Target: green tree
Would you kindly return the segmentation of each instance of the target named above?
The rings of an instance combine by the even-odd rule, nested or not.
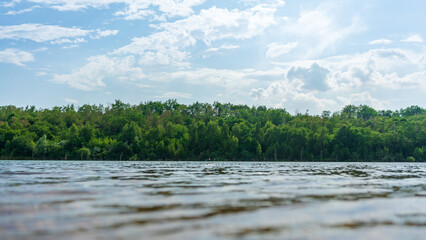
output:
[[[15,136],[8,146],[7,152],[12,156],[16,157],[29,158],[33,158],[34,151],[35,147],[35,144],[29,136],[24,135],[22,136]]]
[[[35,155],[36,157],[40,157],[44,160],[48,151],[49,145],[46,135],[43,135],[35,144]]]
[[[90,149],[89,149],[85,147],[81,148],[77,151],[77,153],[80,157],[80,160],[89,160],[90,158],[91,153]]]

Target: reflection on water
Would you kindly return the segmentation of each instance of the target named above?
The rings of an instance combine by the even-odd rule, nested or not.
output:
[[[291,163],[227,162],[223,163],[197,162],[91,162],[19,161],[0,161],[0,239],[9,239],[180,239],[378,239],[422,239],[426,234],[426,165],[410,163]]]

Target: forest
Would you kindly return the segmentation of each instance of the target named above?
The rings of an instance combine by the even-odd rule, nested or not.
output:
[[[153,101],[131,105],[118,100],[107,106],[100,105],[64,106],[47,109],[37,109],[34,105],[22,108],[9,105],[0,107],[0,159],[80,160],[216,160],[238,161],[242,160],[273,161],[407,161],[426,162],[426,110],[418,106],[413,106],[398,110],[376,110],[366,105],[349,105],[337,112],[324,111],[321,115],[297,114],[292,116],[284,109],[267,108],[216,102],[212,104],[196,102],[190,105],[179,104],[176,100],[161,101]]]

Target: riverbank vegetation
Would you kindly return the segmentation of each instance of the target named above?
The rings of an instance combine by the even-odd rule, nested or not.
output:
[[[216,102],[212,104],[198,103],[183,105],[174,100],[163,102],[148,102],[133,106],[117,100],[108,106],[96,105],[84,105],[77,108],[71,105],[49,109],[37,109],[33,106],[24,108],[9,106],[0,106],[0,158],[5,159],[48,159],[63,160],[67,159],[86,160],[278,160],[301,161],[426,161],[426,110],[417,106],[413,106],[395,111],[387,110],[378,111],[366,105],[355,106],[350,104],[335,114],[325,110],[320,116],[304,114],[290,115],[286,110],[242,105],[224,104]]]

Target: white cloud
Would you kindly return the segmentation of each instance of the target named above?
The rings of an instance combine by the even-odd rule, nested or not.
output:
[[[8,11],[7,13],[4,14],[7,15],[17,15],[25,13],[30,12],[37,8],[41,8],[40,7],[39,5],[35,5],[29,8],[24,9],[16,11],[10,10],[12,11]]]
[[[421,90],[426,91],[426,70],[421,72],[416,72],[412,73],[402,76],[398,76],[398,73],[383,74],[376,72],[371,78],[371,84],[377,86],[381,86],[384,88],[388,88],[396,90],[400,89],[404,89]]]
[[[48,50],[48,48],[46,47],[43,47],[33,50],[33,52],[43,52]]]
[[[130,1],[108,0],[27,0],[30,2],[36,3],[43,4],[60,11],[74,11],[89,8],[104,8],[111,4],[117,3],[130,2]]]
[[[161,32],[152,34],[148,37],[136,38],[133,39],[132,43],[117,50],[112,53],[115,54],[134,54],[140,56],[140,63],[149,65],[152,64],[170,64],[185,65],[184,60],[187,56],[189,54],[181,49],[181,48],[189,46],[191,44],[184,38],[187,36],[175,36],[169,32]]]
[[[246,10],[213,8],[201,10],[199,14],[184,19],[169,23],[164,23],[153,25],[159,31],[145,37],[134,38],[131,44],[112,52],[109,57],[105,56],[90,57],[86,65],[67,74],[58,74],[54,76],[53,81],[59,83],[65,83],[72,87],[84,90],[93,90],[105,86],[105,79],[112,76],[122,80],[130,80],[134,78],[129,76],[129,71],[117,69],[113,66],[123,61],[122,59],[130,59],[134,60],[133,55],[138,55],[140,64],[146,65],[155,64],[174,64],[178,66],[187,66],[186,61],[190,56],[186,48],[194,45],[198,42],[203,43],[209,46],[212,42],[224,39],[248,39],[262,34],[266,28],[276,23],[274,15],[278,4],[283,4],[280,0],[270,4],[259,4]],[[163,76],[173,79],[185,78],[185,82],[194,83],[211,84],[224,87],[229,90],[235,87],[240,88],[254,82],[255,78],[247,77],[247,72],[238,73],[237,71],[225,70],[204,69],[185,72],[181,71],[170,74],[164,73],[149,75],[157,79],[164,79]],[[100,32],[100,30],[92,31],[86,30],[82,35],[87,35],[95,31],[99,36],[114,35],[118,32]],[[137,72],[138,78],[145,77],[141,69],[134,67],[134,62],[126,66]],[[57,37],[57,43],[66,42],[73,44],[76,39],[61,38]],[[238,48],[238,45],[222,45],[218,49],[225,50]],[[63,3],[59,1],[55,3]]]
[[[108,49],[109,53],[89,58],[84,66],[63,74],[55,74],[50,80],[83,90],[94,90],[105,87],[111,81],[143,89],[150,97],[167,98],[196,98],[205,92],[205,98],[224,101],[232,99],[243,103],[281,107],[293,110],[304,110],[309,108],[311,112],[340,108],[345,104],[354,103],[373,104],[380,107],[389,105],[393,96],[411,97],[410,92],[425,93],[426,73],[425,48],[418,44],[410,45],[414,50],[391,48],[386,44],[409,46],[400,42],[382,38],[374,40],[371,36],[351,37],[365,29],[363,23],[355,12],[342,8],[349,6],[345,1],[326,1],[311,9],[311,4],[302,6],[299,15],[279,16],[283,11],[278,8],[285,3],[279,0],[243,0],[235,1],[243,4],[234,9],[211,7],[200,10],[203,0],[27,0],[36,6],[49,7],[64,11],[72,11],[92,8],[107,9],[120,19],[147,19],[151,24],[149,30],[137,28],[148,21],[136,21],[133,36],[137,36],[118,49]],[[12,26],[0,26],[0,39],[29,40],[54,44],[62,44],[63,48],[77,47],[83,41],[118,35],[118,30],[105,29],[101,26],[96,26],[91,29],[70,28],[32,23]],[[198,62],[191,67],[191,63],[198,57],[232,52],[228,50],[240,48],[240,44],[244,48],[233,52],[226,62],[231,62],[226,69],[215,69],[209,64],[222,65],[212,59]],[[15,49],[13,60],[5,60],[4,52],[0,56],[1,62],[11,62],[18,65],[33,61],[36,50],[27,53]],[[421,35],[413,34],[402,40],[408,42],[423,42]],[[8,14],[17,14],[31,11],[27,3],[23,10],[11,9]],[[384,47],[360,53],[366,44],[365,39],[371,39],[369,48]],[[286,60],[276,67],[270,61]],[[394,36],[401,33],[386,33],[381,36]],[[334,56],[336,52],[340,53],[351,52],[351,54]],[[239,59],[234,58],[235,53],[241,54]],[[344,50],[339,44],[346,44]],[[15,6],[20,1],[13,1]],[[359,17],[366,17],[363,12]],[[52,54],[54,49],[45,54]],[[180,89],[169,89],[176,86]],[[234,66],[242,66],[239,70]]]
[[[5,63],[11,63],[20,66],[24,66],[25,61],[26,62],[32,62],[35,60],[33,55],[31,53],[16,49],[6,49],[2,51],[0,51],[0,62]]]
[[[374,49],[364,53],[351,55],[345,55],[333,57],[321,60],[320,64],[327,67],[330,71],[330,85],[334,92],[338,93],[347,91],[348,92],[358,89],[375,89],[404,90],[415,89],[420,90],[425,89],[424,74],[426,70],[426,64],[421,60],[425,53],[424,51],[414,52],[409,50],[399,49]]]
[[[207,52],[216,52],[222,50],[230,50],[240,48],[240,46],[238,45],[222,45],[219,47],[213,48],[209,48],[204,51]]]
[[[357,105],[368,105],[376,109],[384,109],[386,103],[375,98],[371,96],[370,92],[366,91],[364,92],[351,94],[349,97],[338,96],[337,98],[341,101],[342,105],[350,105],[348,104]]]
[[[379,45],[391,44],[392,42],[392,40],[386,39],[378,39],[376,40],[370,41],[369,44],[372,45],[377,45],[381,44]]]
[[[89,34],[94,33],[93,38],[97,38],[109,36],[118,34],[118,30],[86,30],[74,27],[72,28],[68,28],[55,25],[46,25],[29,23],[29,24],[14,25],[6,26],[0,26],[0,39],[12,39],[17,40],[26,39],[31,40],[37,42],[46,42],[48,41],[53,44],[74,43],[78,43],[85,42],[84,36],[86,36]]]
[[[276,58],[280,56],[284,55],[288,53],[294,49],[298,46],[298,42],[289,42],[291,43],[284,44],[272,43],[267,46],[268,48],[267,53],[266,51],[266,56],[270,58]]]
[[[205,68],[194,70],[190,70],[165,73],[149,74],[148,78],[160,86],[166,85],[162,82],[167,82],[167,85],[175,84],[184,85],[195,90],[196,93],[203,89],[208,89],[208,95],[203,98],[211,98],[212,101],[216,100],[225,101],[238,102],[247,104],[250,99],[248,95],[253,86],[257,86],[267,79],[282,79],[287,72],[280,68],[274,68],[269,70],[261,71],[253,69],[240,69],[236,70]]]
[[[75,104],[79,103],[79,100],[74,99],[70,98],[64,98],[65,102],[73,104]]]
[[[62,47],[62,49],[70,49],[79,47],[79,45],[77,44],[70,44],[72,45],[67,45]]]
[[[192,98],[192,95],[190,93],[178,92],[166,92],[159,96],[155,96],[155,98],[167,99],[171,99],[182,98],[188,99]]]
[[[196,70],[180,71],[169,73],[165,73],[150,75],[150,79],[158,81],[183,81],[187,83],[193,84],[206,85],[212,85],[222,87],[230,91],[247,87],[257,81],[255,77],[250,76],[256,72],[256,71],[252,69],[244,69],[236,71],[233,70],[221,69],[203,68]]]
[[[192,7],[202,4],[205,0],[137,0],[139,1],[131,0],[27,0],[30,2],[42,4],[49,6],[51,8],[61,11],[76,11],[89,8],[107,8],[112,5],[125,5],[125,9],[115,12],[115,16],[121,16],[125,19],[130,20],[143,19],[149,17],[158,20],[163,20],[167,17],[184,17],[194,13],[193,12]],[[153,7],[157,8],[160,13],[158,13],[151,8]]]
[[[287,78],[289,81],[298,80],[302,81],[303,85],[302,88],[309,90],[317,91],[317,90],[321,91],[325,91],[329,89],[328,82],[328,76],[330,72],[329,70],[320,66],[316,62],[308,68],[298,67],[294,67],[289,70],[287,74]]]
[[[144,84],[138,84],[140,83],[134,85],[140,88],[153,88],[153,86],[152,85]]]
[[[117,30],[103,30],[97,29],[96,31],[96,35],[91,38],[98,38],[96,39],[103,37],[113,36],[117,35],[119,31]]]
[[[281,64],[282,70],[286,72],[281,80],[264,84],[258,83],[258,87],[253,87],[250,92],[250,96],[259,104],[278,106],[293,110],[297,110],[309,108],[314,113],[319,113],[324,109],[335,111],[348,104],[366,104],[380,110],[399,103],[403,99],[410,99],[414,93],[422,95],[426,94],[426,62],[422,60],[426,54],[425,49],[415,51],[404,49],[390,48],[392,49],[375,49],[362,53],[330,57],[322,59],[293,62],[288,62]]]
[[[52,44],[74,44],[75,46],[79,46],[75,44],[79,43],[86,42],[88,42],[83,38],[77,38],[72,40],[65,38],[61,38],[63,39],[57,39],[49,42]]]
[[[310,110],[310,113],[317,114],[322,110],[329,109],[337,104],[336,100],[328,98],[322,98],[318,97],[312,92],[301,92],[291,88],[286,87],[286,82],[275,82],[265,89],[262,88],[252,89],[250,93],[251,97],[256,99],[256,104],[260,105],[264,105],[282,108],[286,109],[293,112],[297,113],[301,111]]]
[[[274,16],[276,8],[262,4],[242,11],[237,9],[231,10],[218,8],[214,7],[201,10],[199,15],[193,15],[188,18],[169,23],[163,23],[152,26],[162,31],[151,34],[146,37],[134,38],[132,43],[113,52],[115,54],[135,54],[140,55],[140,64],[166,64],[187,65],[184,61],[189,57],[189,53],[185,49],[190,46],[194,46],[198,42],[203,42],[209,47],[213,41],[225,39],[236,39],[241,40],[248,39],[263,33],[266,28],[276,23]]]
[[[185,0],[181,1],[177,0],[147,0],[143,1],[125,1],[127,6],[125,10],[116,12],[115,15],[118,16],[124,16],[124,19],[130,20],[143,19],[147,17],[151,17],[155,20],[163,20],[167,17],[174,17],[178,16],[183,17],[193,14],[192,7],[202,4],[205,0]],[[155,6],[159,8],[157,9],[165,15],[158,15],[155,11],[151,10],[150,6]]]
[[[227,50],[240,48],[240,46],[238,45],[223,45],[219,47],[221,48],[219,49],[226,49]]]
[[[36,76],[39,77],[45,76],[48,74],[45,72],[36,72]]]
[[[333,69],[347,69],[351,67],[361,69],[365,72],[364,76],[358,76],[364,82],[369,80],[372,74],[375,72],[382,74],[387,74],[396,73],[401,76],[411,73],[420,71],[426,67],[425,63],[421,63],[421,58],[424,56],[425,52],[421,51],[416,52],[403,49],[394,48],[390,49],[375,49],[362,53],[362,54],[346,55],[326,59],[326,61],[333,65]]]
[[[22,39],[27,39],[32,40],[38,42],[43,42],[61,39],[66,38],[70,38],[81,37],[87,35],[90,31],[77,28],[67,28],[59,26],[53,25],[31,24],[20,24],[22,25],[0,26],[0,39],[13,39],[17,40]]]
[[[322,98],[315,96],[314,92],[309,92],[301,91],[301,86],[300,82],[296,81],[290,82],[286,80],[274,82],[265,89],[263,88],[251,89],[250,96],[256,99],[257,104],[278,107],[283,108],[297,112],[304,111],[308,109],[315,113],[322,109],[329,109],[329,106],[336,105],[336,101],[332,99],[326,98]]]
[[[413,34],[401,40],[403,42],[421,43],[423,43],[423,38],[418,34]]]
[[[109,79],[114,77],[129,81],[133,81],[142,79],[146,77],[146,76],[139,67],[134,67],[134,57],[130,56],[123,58],[113,58],[102,55],[98,56],[90,57],[87,64],[81,68],[73,71],[69,74],[55,74],[52,81],[58,83],[62,83],[67,84],[71,87],[87,91],[94,90],[106,86],[104,82],[105,79]]]
[[[11,0],[13,1],[8,1],[10,2],[0,4],[1,7],[14,7],[16,4],[21,2],[21,0]]]
[[[334,4],[328,2],[320,4],[316,9],[305,9],[301,10],[297,19],[291,18],[285,18],[281,20],[281,32],[284,38],[290,36],[292,37],[288,39],[297,39],[298,43],[298,50],[299,58],[310,59],[321,57],[323,53],[333,52],[338,45],[340,43],[346,38],[365,29],[362,23],[357,15],[349,16],[344,17],[349,20],[349,24],[341,20],[337,14],[341,12],[340,5],[344,3],[333,2]]]

